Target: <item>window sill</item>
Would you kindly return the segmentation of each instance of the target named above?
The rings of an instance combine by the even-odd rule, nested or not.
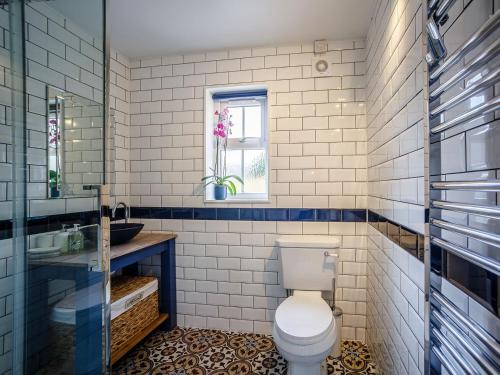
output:
[[[229,198],[225,200],[205,199],[204,198],[204,203],[211,204],[217,203],[218,204],[253,204],[270,203],[270,199],[268,198],[263,198],[261,199],[257,198],[241,199],[235,198],[233,199]]]

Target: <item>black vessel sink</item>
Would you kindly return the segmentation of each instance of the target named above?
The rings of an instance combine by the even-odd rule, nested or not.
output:
[[[145,224],[139,223],[114,223],[110,225],[110,242],[111,246],[121,244],[126,242],[130,240],[136,236],[143,228]]]

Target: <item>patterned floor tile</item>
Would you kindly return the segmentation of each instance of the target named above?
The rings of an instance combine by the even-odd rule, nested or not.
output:
[[[183,328],[179,327],[169,332],[158,331],[150,336],[113,367],[113,375],[120,375],[158,374],[167,375],[286,375],[287,363],[277,351],[271,336],[249,333],[237,333],[205,329]],[[342,356],[338,359],[327,357],[328,371],[329,375],[377,374],[376,368],[371,359],[368,349],[363,343],[355,341],[344,341],[342,345]]]

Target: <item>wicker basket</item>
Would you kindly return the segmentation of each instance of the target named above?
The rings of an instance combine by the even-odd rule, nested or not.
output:
[[[130,339],[140,331],[148,326],[159,317],[159,313],[158,290],[141,300],[132,300],[133,306],[120,315],[114,318],[111,322],[111,353],[116,352],[125,347]],[[127,276],[119,276],[113,278],[111,282],[111,302],[114,302],[128,295],[146,285],[156,278],[139,276],[135,277]]]

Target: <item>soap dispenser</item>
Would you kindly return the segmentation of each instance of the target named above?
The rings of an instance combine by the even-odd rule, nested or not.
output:
[[[60,248],[61,254],[65,254],[69,252],[69,239],[70,233],[68,230],[68,225],[64,224],[63,223],[61,231],[55,235],[54,240],[54,246]]]
[[[69,252],[74,254],[79,252],[83,250],[84,244],[84,237],[82,232],[81,232],[79,224],[74,224],[74,228],[70,230],[69,241],[68,248],[69,246]]]

